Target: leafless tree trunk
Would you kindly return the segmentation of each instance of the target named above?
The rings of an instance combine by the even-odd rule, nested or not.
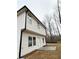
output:
[[[59,28],[60,26],[61,29],[60,23],[61,25],[61,20],[60,7],[60,2],[61,1],[57,0],[57,8],[56,8],[54,13],[53,16],[57,29],[59,36],[61,36]],[[59,26],[59,27],[58,27],[58,26]]]
[[[58,27],[58,23],[56,19],[57,19],[56,15],[54,13],[53,17],[57,28],[57,30],[60,37],[60,32]],[[59,25],[60,25],[60,24],[59,23]]]
[[[61,24],[61,19],[60,8],[60,4],[59,6],[60,2],[61,1],[57,0],[58,9],[59,19]]]

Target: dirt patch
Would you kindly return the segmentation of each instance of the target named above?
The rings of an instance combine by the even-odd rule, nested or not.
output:
[[[25,57],[25,59],[61,59],[61,46],[60,43],[56,43],[56,45],[55,44],[54,45],[51,45],[51,46],[56,46],[57,49],[55,51],[50,51],[49,49],[48,51],[40,51],[40,50],[37,51],[33,53],[27,57]],[[50,45],[49,45],[50,46]]]

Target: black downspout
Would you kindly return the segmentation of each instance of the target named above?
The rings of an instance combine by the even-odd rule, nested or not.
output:
[[[19,58],[21,58],[21,52],[22,40],[22,32],[25,30],[21,30],[20,42],[19,51]]]
[[[21,29],[20,41],[19,52],[19,59],[23,57],[21,57],[21,53],[22,41],[22,35],[24,34],[22,34],[26,29],[26,23],[27,17],[26,19],[27,15],[26,17],[28,11],[27,9],[25,16],[25,28],[23,29]]]

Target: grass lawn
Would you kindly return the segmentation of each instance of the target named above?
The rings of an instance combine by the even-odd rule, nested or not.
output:
[[[48,43],[47,46],[52,46],[56,46],[56,50],[52,51],[48,50],[50,51],[42,51],[38,50],[27,57],[24,58],[27,59],[61,59],[61,44],[59,43],[50,43],[54,45],[51,45]],[[49,45],[48,45],[48,44],[49,44]]]

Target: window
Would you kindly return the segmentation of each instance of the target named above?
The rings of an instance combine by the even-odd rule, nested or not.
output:
[[[33,37],[29,36],[28,39],[28,45],[29,47],[34,45],[35,47],[36,43],[36,37]]]
[[[38,23],[37,27],[40,29],[40,24]]]
[[[36,45],[36,37],[33,37],[33,45]]]
[[[44,38],[42,38],[43,42],[44,44]]]
[[[28,39],[28,45],[29,47],[32,46],[32,37],[29,36]]]
[[[30,16],[28,16],[28,21],[31,25],[32,24],[32,20]]]

